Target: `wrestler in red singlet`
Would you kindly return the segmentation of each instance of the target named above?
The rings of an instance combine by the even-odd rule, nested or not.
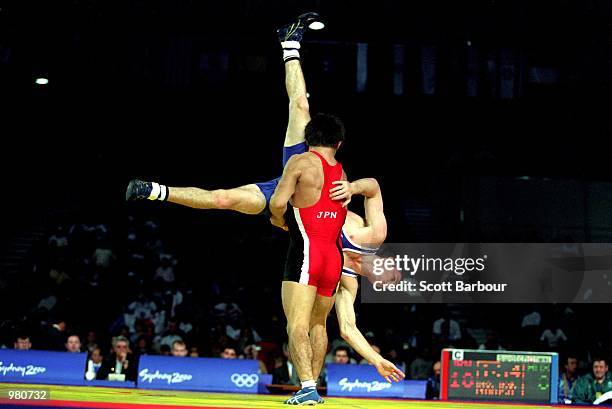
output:
[[[296,208],[290,205],[285,215],[290,234],[290,242],[285,269],[285,280],[293,281],[317,287],[317,293],[323,296],[333,296],[340,278],[343,262],[342,247],[340,239],[341,230],[346,218],[347,210],[340,201],[331,200],[327,192],[335,186],[332,182],[342,179],[342,166],[339,162],[332,166],[318,153],[314,151],[309,151],[320,158],[322,164],[324,176],[324,182],[319,200],[312,206],[304,208]]]

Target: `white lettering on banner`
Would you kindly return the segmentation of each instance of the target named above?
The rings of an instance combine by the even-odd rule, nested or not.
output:
[[[153,373],[149,373],[149,369],[144,369],[139,372],[139,376],[142,382],[147,382],[151,383],[155,380],[161,380],[165,381],[169,384],[174,384],[192,380],[193,376],[189,374],[184,374],[176,372],[172,373],[161,373],[158,369]]]
[[[4,362],[0,361],[0,372],[3,376],[7,376],[7,373],[18,373],[21,377],[30,376],[34,376],[46,372],[46,367],[40,367],[32,365],[20,366],[16,366],[12,363],[8,364],[8,366],[4,366]]]
[[[245,373],[241,374],[235,373],[231,375],[231,381],[238,387],[245,387],[249,388],[257,384],[259,380],[259,376],[256,374],[247,374]]]
[[[391,388],[391,384],[377,381],[367,382],[360,382],[358,378],[351,382],[345,377],[340,380],[339,383],[342,391],[349,390],[347,391],[352,392],[354,388],[361,389],[365,389],[369,392],[379,391]]]

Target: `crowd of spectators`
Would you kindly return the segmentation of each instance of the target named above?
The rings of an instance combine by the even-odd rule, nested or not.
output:
[[[185,256],[186,262],[165,244],[165,237],[157,222],[129,216],[125,222],[113,225],[102,223],[61,225],[56,227],[37,251],[32,263],[32,274],[41,282],[33,305],[25,307],[23,315],[10,321],[12,337],[0,338],[0,348],[39,349],[86,352],[88,357],[84,375],[87,380],[136,380],[138,357],[144,355],[165,355],[179,358],[202,357],[258,360],[260,372],[272,374],[274,384],[298,384],[298,378],[287,346],[275,275],[258,282],[248,275],[237,276],[225,271],[220,277],[206,276],[206,268],[193,272],[193,254]],[[603,393],[612,390],[612,378],[608,373],[608,355],[610,346],[605,335],[591,338],[578,336],[581,332],[578,306],[517,306],[493,307],[450,305],[403,305],[399,306],[357,305],[358,325],[374,349],[393,362],[406,373],[408,379],[427,380],[427,398],[435,399],[439,395],[441,366],[439,360],[441,348],[450,347],[493,350],[532,350],[560,352],[563,358],[559,389],[560,398],[581,402],[591,402]],[[369,364],[342,339],[333,312],[329,324],[329,350],[324,362],[350,365]],[[253,242],[243,235],[233,243],[239,247]],[[326,385],[327,373],[324,368],[319,379],[320,385]],[[269,245],[276,239],[272,236],[263,238],[263,245]],[[228,282],[243,284],[228,287]]]

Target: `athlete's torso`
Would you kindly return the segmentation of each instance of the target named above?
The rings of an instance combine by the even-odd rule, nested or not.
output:
[[[332,200],[329,196],[329,190],[334,187],[333,181],[342,180],[343,175],[342,166],[339,162],[331,164],[317,152],[311,150],[308,159],[309,165],[302,170],[295,192],[291,200],[291,205],[296,217],[298,231],[293,230],[292,234],[307,234],[310,241],[324,242],[336,245],[348,211],[342,207],[342,202]]]

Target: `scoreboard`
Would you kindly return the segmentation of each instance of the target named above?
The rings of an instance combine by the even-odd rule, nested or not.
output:
[[[443,349],[441,362],[442,368],[440,391],[440,399],[445,400],[472,400],[495,401],[518,401],[536,403],[557,403],[558,385],[558,355],[554,353],[547,353],[451,349]]]

